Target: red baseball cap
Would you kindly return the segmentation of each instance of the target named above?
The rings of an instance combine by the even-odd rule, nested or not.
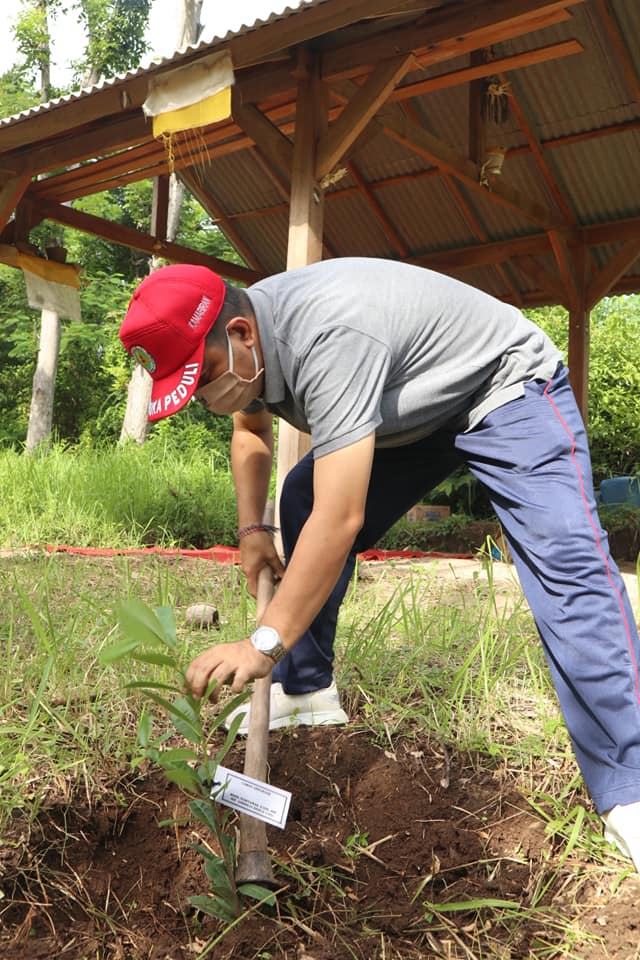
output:
[[[148,371],[153,381],[148,420],[153,421],[169,416],[183,408],[195,392],[201,374],[206,337],[216,320],[225,298],[225,283],[219,275],[206,267],[177,264],[158,269],[145,278],[134,293],[119,332],[120,339],[128,353]]]

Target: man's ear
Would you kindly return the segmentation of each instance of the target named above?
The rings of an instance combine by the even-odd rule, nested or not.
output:
[[[242,316],[236,316],[227,322],[226,327],[227,333],[231,336],[235,335],[247,346],[252,347],[255,343],[255,336],[253,328],[250,321],[246,318]]]

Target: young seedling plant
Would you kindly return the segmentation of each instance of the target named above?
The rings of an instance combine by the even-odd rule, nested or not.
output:
[[[216,797],[224,788],[224,784],[212,793],[215,772],[233,743],[242,716],[234,717],[221,748],[212,754],[210,744],[213,734],[220,730],[229,714],[247,699],[246,692],[228,701],[205,728],[202,709],[215,685],[215,680],[201,701],[189,694],[184,670],[178,660],[176,625],[172,609],[168,605],[152,609],[140,600],[130,599],[117,604],[116,611],[121,639],[101,653],[100,660],[104,665],[126,657],[136,662],[163,668],[174,682],[163,682],[146,679],[130,681],[126,687],[139,690],[166,713],[170,726],[163,734],[153,737],[153,716],[144,709],[138,724],[137,739],[141,752],[133,763],[138,766],[145,758],[160,767],[169,781],[176,783],[190,798],[189,808],[191,816],[214,835],[219,854],[203,844],[194,844],[193,848],[204,857],[205,871],[211,886],[210,894],[189,897],[190,904],[198,910],[223,922],[229,930],[245,913],[242,902],[243,895],[270,906],[276,902],[270,889],[251,883],[235,884],[236,840],[229,823],[234,813],[216,803]],[[188,747],[168,747],[166,743],[178,733],[189,743]]]

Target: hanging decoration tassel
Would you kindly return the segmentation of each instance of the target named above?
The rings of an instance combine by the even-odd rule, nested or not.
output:
[[[504,125],[508,119],[510,82],[502,82],[498,76],[490,76],[483,82],[482,114],[485,121],[490,121],[498,125]]]

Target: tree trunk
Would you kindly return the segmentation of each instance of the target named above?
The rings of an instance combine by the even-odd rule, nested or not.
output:
[[[49,101],[51,94],[51,60],[50,37],[46,4],[45,0],[38,0],[37,5],[44,27],[43,42],[38,54],[39,67],[40,73],[40,98],[41,102],[45,103]]]
[[[60,316],[55,311],[43,309],[41,316],[41,326],[38,358],[33,380],[32,396],[26,444],[26,451],[32,454],[41,444],[49,442],[52,428],[53,405],[61,332]]]
[[[146,439],[148,428],[148,410],[151,397],[152,379],[144,368],[136,364],[132,373],[128,388],[127,404],[119,441],[121,445],[130,439],[142,445]]]

